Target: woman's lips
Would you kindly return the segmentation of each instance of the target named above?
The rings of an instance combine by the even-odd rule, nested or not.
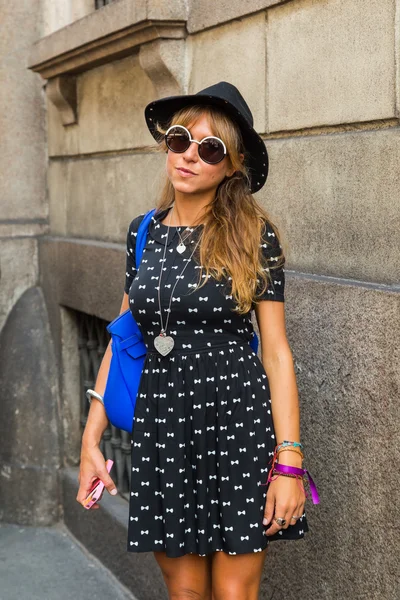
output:
[[[191,177],[195,176],[195,174],[188,171],[182,170],[184,169],[177,168],[177,170],[182,177]]]

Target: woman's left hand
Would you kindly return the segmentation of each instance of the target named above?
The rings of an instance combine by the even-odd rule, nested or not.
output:
[[[265,531],[265,535],[270,536],[275,534],[282,529],[286,529],[291,525],[295,524],[298,519],[291,519],[292,516],[301,517],[304,512],[304,508],[306,497],[305,492],[301,490],[300,485],[304,488],[304,482],[292,477],[282,476],[277,476],[269,485],[265,503],[264,518],[268,519],[267,527],[271,522],[271,526]],[[284,518],[287,523],[283,526],[279,525],[273,520],[280,517]]]

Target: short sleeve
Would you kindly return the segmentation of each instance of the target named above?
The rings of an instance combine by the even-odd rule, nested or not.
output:
[[[128,228],[126,240],[126,265],[125,282],[124,291],[128,294],[133,280],[135,277],[137,272],[136,265],[136,241],[138,229],[141,222],[144,216],[144,213],[139,215],[133,219]]]
[[[256,297],[256,301],[268,300],[284,302],[285,273],[284,269],[285,259],[278,237],[270,223],[265,220],[261,238],[261,251],[264,267],[264,269],[269,270],[271,276],[272,282],[268,279],[268,284],[262,295]],[[257,292],[261,291],[262,287],[261,282],[257,289]]]

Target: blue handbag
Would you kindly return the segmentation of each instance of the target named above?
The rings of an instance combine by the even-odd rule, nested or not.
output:
[[[137,395],[147,350],[143,337],[130,309],[127,309],[109,324],[106,328],[111,336],[111,346],[112,354],[106,386],[103,397],[105,410],[110,423],[117,428],[131,433],[134,425],[134,415]],[[156,209],[152,209],[146,213],[138,229],[135,252],[136,258],[136,270],[140,264],[147,237],[150,221]],[[258,337],[254,331],[250,346],[256,354],[258,347]]]
[[[111,336],[111,344],[112,354],[106,386],[103,397],[105,410],[110,423],[121,430],[132,432],[134,420],[134,412],[139,385],[147,350],[142,334],[129,308],[115,319],[106,327]],[[156,209],[153,209],[146,213],[138,229],[135,252],[137,270],[139,267],[147,237],[150,220]]]

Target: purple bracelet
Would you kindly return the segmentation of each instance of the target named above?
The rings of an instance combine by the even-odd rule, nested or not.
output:
[[[310,474],[307,469],[299,468],[278,463],[274,465],[274,470],[281,473],[285,473],[303,476],[307,474],[309,482],[313,504],[319,504],[319,497],[316,486]]]

